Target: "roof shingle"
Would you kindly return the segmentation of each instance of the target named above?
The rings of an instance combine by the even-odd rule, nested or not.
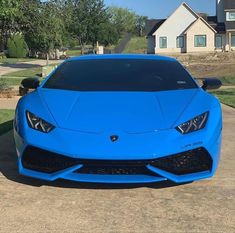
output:
[[[224,9],[226,10],[235,9],[235,1],[233,0],[224,0]]]

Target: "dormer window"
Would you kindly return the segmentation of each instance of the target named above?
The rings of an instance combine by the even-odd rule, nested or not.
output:
[[[235,21],[235,11],[231,11],[233,12],[227,12],[226,15],[227,21]]]

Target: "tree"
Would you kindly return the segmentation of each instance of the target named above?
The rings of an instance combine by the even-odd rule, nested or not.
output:
[[[102,44],[105,46],[112,45],[118,44],[117,43],[119,39],[119,35],[114,25],[109,21],[100,26],[100,30],[99,31],[97,40]]]
[[[62,37],[64,25],[61,17],[60,17],[56,2],[53,1],[43,2],[31,0],[27,0],[28,4],[26,6],[27,9],[25,17],[24,25],[23,29],[26,41],[30,49],[34,51],[39,51],[46,54],[47,60],[48,62],[50,51],[62,46]]]
[[[11,34],[16,32],[19,31],[19,23],[22,16],[22,11],[21,13],[20,7],[22,3],[22,0],[0,0],[0,40],[1,38],[0,45],[0,50],[2,50],[6,47],[7,39],[9,38]]]
[[[8,39],[7,44],[8,56],[14,58],[22,58],[26,57],[26,56],[28,52],[28,48],[26,43],[22,35],[23,34],[17,33],[13,35]]]
[[[100,31],[104,25],[109,20],[107,10],[105,7],[103,0],[71,0],[67,3],[70,10],[72,9],[71,18],[67,25],[69,30],[71,34],[76,35],[80,43],[81,47],[81,52],[84,53],[84,48],[87,43],[91,43],[94,47],[97,41],[100,37]]]
[[[131,33],[135,32],[136,26],[136,14],[133,12],[125,8],[115,7],[110,7],[109,10],[108,10],[111,16],[110,20],[116,28],[119,35],[122,35],[128,32]]]
[[[60,48],[65,45],[75,45],[78,40],[83,54],[85,44],[90,44],[94,47],[97,41],[104,45],[115,44],[122,35],[128,32],[142,34],[144,23],[144,17],[138,16],[130,10],[116,7],[106,8],[103,0],[0,0],[0,46],[0,50],[4,49],[7,43],[7,39],[18,32],[23,34],[30,51],[34,53],[40,52],[48,56],[51,51],[57,48]]]
[[[143,35],[143,31],[145,27],[145,23],[147,19],[147,17],[138,15],[134,12],[126,8],[114,7],[110,7],[109,10],[108,10],[111,16],[111,21],[115,26],[120,36],[126,33],[133,33],[138,35],[141,36]]]
[[[146,16],[141,16],[137,15],[136,18],[136,26],[137,32],[140,37],[143,36],[143,31],[145,27],[147,18]]]

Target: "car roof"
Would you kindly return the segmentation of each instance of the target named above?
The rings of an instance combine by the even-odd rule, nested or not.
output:
[[[145,60],[153,60],[166,61],[170,61],[174,62],[178,61],[174,58],[163,56],[156,55],[138,54],[110,54],[106,55],[84,55],[77,57],[73,57],[66,60],[67,61],[85,60],[94,60],[111,59],[128,59]]]

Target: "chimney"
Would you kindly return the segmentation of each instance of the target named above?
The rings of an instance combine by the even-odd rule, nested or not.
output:
[[[217,21],[220,23],[225,22],[226,18],[226,15],[224,9],[224,0],[216,0],[216,9]]]

